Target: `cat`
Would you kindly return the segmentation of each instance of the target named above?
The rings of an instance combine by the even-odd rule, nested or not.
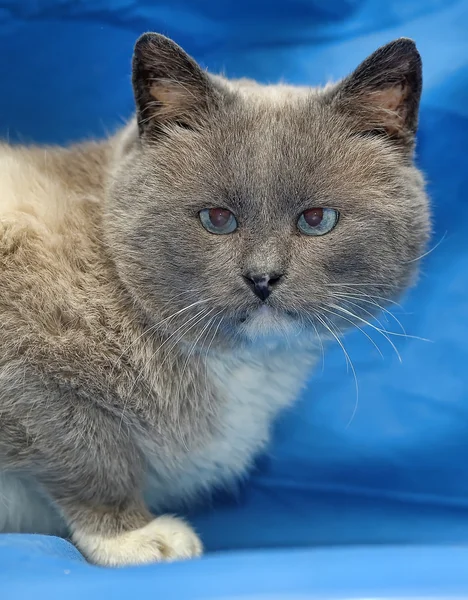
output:
[[[399,39],[377,50],[343,81],[317,89],[231,80],[208,74],[174,42],[163,36],[149,32],[138,39],[132,60],[136,116],[110,139],[62,148],[0,145],[0,532],[35,532],[69,536],[88,560],[98,565],[115,566],[196,557],[202,553],[202,542],[184,520],[166,514],[243,475],[268,442],[272,421],[299,396],[321,351],[321,344],[369,318],[383,298],[394,299],[416,280],[417,262],[426,245],[431,227],[423,176],[413,162],[422,81],[420,56],[412,39]]]

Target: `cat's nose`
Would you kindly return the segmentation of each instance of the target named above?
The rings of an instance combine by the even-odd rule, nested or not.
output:
[[[269,297],[272,292],[274,287],[279,283],[283,276],[281,273],[259,274],[248,273],[244,276],[244,280],[253,292],[263,301],[265,301]]]

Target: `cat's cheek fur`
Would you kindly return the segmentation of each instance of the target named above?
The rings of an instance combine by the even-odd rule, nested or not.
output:
[[[96,565],[115,567],[127,565],[133,565],[164,561],[181,560],[197,557],[201,555],[203,550],[201,542],[195,532],[183,520],[169,516],[162,516],[157,518],[140,528],[113,536],[99,534],[76,530],[73,535],[73,540],[85,556]]]

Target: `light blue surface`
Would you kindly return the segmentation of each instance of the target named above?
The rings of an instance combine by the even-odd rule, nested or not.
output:
[[[431,595],[447,598],[468,590],[468,0],[327,0],[238,0],[234,2],[211,0],[134,1],[130,0],[0,0],[0,81],[0,133],[15,140],[62,142],[111,131],[133,110],[129,80],[131,47],[141,31],[156,30],[173,37],[208,68],[271,82],[283,78],[294,83],[316,84],[345,75],[378,46],[401,35],[415,38],[423,56],[425,81],[417,159],[426,173],[434,205],[434,250],[424,259],[421,283],[394,312],[409,335],[431,339],[430,343],[391,335],[401,357],[401,364],[389,343],[372,329],[367,330],[383,351],[384,359],[360,331],[345,340],[359,380],[359,397],[339,347],[330,349],[300,403],[279,422],[270,456],[260,459],[255,473],[233,498],[222,498],[192,516],[210,555],[192,563],[110,571],[88,566],[67,542],[38,536],[0,536],[0,598],[122,598],[141,596],[178,598],[291,597],[391,597]],[[393,332],[402,331],[389,315],[381,322]]]

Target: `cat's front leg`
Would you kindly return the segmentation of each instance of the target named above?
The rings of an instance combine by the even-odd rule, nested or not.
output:
[[[202,553],[202,545],[194,531],[183,521],[175,517],[165,516],[153,517],[143,502],[142,493],[144,474],[144,462],[131,440],[131,434],[119,420],[91,406],[84,409],[76,402],[68,407],[65,420],[57,424],[57,413],[45,427],[43,420],[37,432],[34,445],[29,451],[29,458],[34,467],[34,475],[56,504],[65,519],[74,542],[87,559],[96,564],[106,566],[131,565],[196,557]]]

